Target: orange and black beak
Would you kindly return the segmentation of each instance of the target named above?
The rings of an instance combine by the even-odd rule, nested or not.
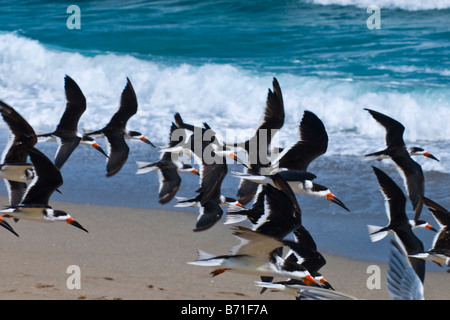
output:
[[[196,175],[200,175],[199,170],[194,168],[194,170],[193,168],[191,172]]]
[[[106,152],[100,147],[98,143],[94,142],[92,145],[92,147],[99,151],[100,152],[108,158],[108,156]]]
[[[311,275],[308,275],[303,278],[303,283],[308,286],[320,287],[320,286],[317,282]]]
[[[18,237],[20,236],[14,231],[14,230],[4,219],[0,217],[0,225],[11,232]]]
[[[435,156],[428,152],[424,152],[423,155],[426,157],[430,158],[439,162],[440,162]]]
[[[236,155],[237,154],[233,152],[229,154],[230,159],[231,159],[241,164],[247,168],[249,167]]]
[[[428,224],[424,227],[428,230],[432,230],[431,231],[437,232],[437,231],[434,227],[429,224]]]
[[[342,201],[337,198],[334,194],[330,192],[326,195],[326,199],[332,202],[337,204],[349,212],[351,211],[346,207]]]
[[[85,228],[81,226],[82,225],[77,222],[77,221],[72,218],[68,218],[67,220],[66,218],[66,222],[71,225],[76,227],[86,232],[88,232]]]
[[[143,136],[139,139],[142,141],[154,147],[155,149],[156,147],[151,141],[146,138],[146,137]]]
[[[331,290],[335,290],[331,285],[325,278],[321,278],[320,280],[320,284],[322,288],[328,289]]]

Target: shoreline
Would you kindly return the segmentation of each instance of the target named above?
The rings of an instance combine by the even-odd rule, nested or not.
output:
[[[227,272],[216,277],[211,277],[209,268],[186,264],[196,259],[196,250],[201,249],[212,254],[225,254],[239,242],[230,232],[230,226],[219,223],[209,230],[201,232],[192,232],[197,217],[189,212],[77,204],[57,202],[50,202],[52,208],[65,210],[90,232],[86,233],[65,223],[38,223],[27,221],[14,223],[11,219],[7,220],[20,237],[16,237],[5,229],[0,229],[0,238],[3,244],[2,265],[2,285],[0,291],[0,300],[78,300],[244,300],[295,300],[291,295],[267,291],[262,295],[254,284],[259,278]],[[361,299],[374,300],[390,300],[385,284],[386,265],[323,253],[328,263],[320,271],[336,290]],[[449,275],[444,268],[440,272],[428,271],[425,280],[425,298],[433,300],[450,300],[450,294],[446,288]],[[380,289],[369,290],[366,285],[369,275],[367,267],[374,264],[379,265],[381,273]],[[68,289],[67,282],[72,273],[67,268],[72,265],[79,266],[81,289]],[[6,197],[0,197],[1,203],[7,203]]]

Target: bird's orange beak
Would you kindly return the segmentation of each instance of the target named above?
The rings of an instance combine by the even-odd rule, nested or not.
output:
[[[143,136],[139,139],[142,141],[154,147],[155,148],[157,147],[148,139],[144,136]]]
[[[318,285],[318,284],[314,278],[310,275],[308,275],[303,278],[303,283],[304,281],[305,285],[309,286]]]

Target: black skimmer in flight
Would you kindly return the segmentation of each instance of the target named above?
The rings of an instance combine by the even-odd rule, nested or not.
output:
[[[334,290],[330,283],[327,281],[319,271],[326,263],[326,259],[317,249],[317,245],[308,230],[303,226],[301,226],[293,232],[295,240],[289,244],[290,251],[286,254],[286,261],[289,261],[303,265],[323,288],[331,290]]]
[[[29,149],[35,146],[38,140],[34,130],[24,118],[14,109],[0,100],[0,112],[5,122],[8,126],[10,130],[9,141],[3,153],[0,168],[0,177],[4,178],[6,186],[8,190],[10,205],[14,206],[20,203],[27,188],[27,184],[32,182],[35,176],[35,171],[32,163],[28,162]]]
[[[179,189],[181,184],[181,178],[179,173],[191,173],[199,175],[199,171],[191,165],[182,163],[179,159],[179,155],[171,152],[163,152],[159,161],[152,163],[136,161],[138,168],[136,174],[142,174],[153,171],[158,171],[159,187],[159,203],[164,204],[168,203],[175,196]],[[170,137],[172,136],[177,127],[174,123],[171,124]],[[170,138],[169,147],[174,147],[178,143]]]
[[[207,164],[203,163],[200,167],[200,187],[198,191],[199,194],[200,210],[196,225],[194,231],[202,231],[211,228],[215,223],[221,219],[223,212],[221,206],[222,202],[221,197],[222,197],[221,188],[222,183],[228,171],[227,164],[225,163],[219,163]]]
[[[412,257],[419,258],[433,262],[440,266],[444,265],[450,268],[450,212],[435,202],[428,198],[424,197],[424,203],[429,209],[435,218],[439,225],[440,229],[433,242],[432,248],[425,252],[412,255]]]
[[[235,152],[224,144],[218,141],[216,134],[207,123],[203,122],[203,127],[200,127],[185,123],[179,113],[175,113],[174,118],[178,129],[172,138],[178,142],[175,146],[167,148],[159,148],[165,152],[186,153],[191,156],[200,164],[206,162],[207,164],[221,162],[227,157],[247,167],[247,166],[242,160],[238,158]],[[192,132],[188,137],[184,130]]]
[[[3,216],[22,220],[26,220],[42,222],[47,222],[64,221],[84,231],[89,232],[84,228],[65,211],[53,209],[49,204],[49,200],[51,196],[63,183],[63,179],[59,169],[41,152],[33,147],[29,151],[29,155],[36,172],[36,177],[28,187],[23,199],[18,205],[9,207],[0,211]]]
[[[128,158],[129,152],[130,149],[124,139],[138,139],[155,147],[147,138],[137,131],[126,131],[126,124],[131,117],[136,114],[138,106],[137,98],[133,87],[129,79],[127,77],[127,83],[121,95],[120,106],[118,111],[113,116],[108,124],[102,129],[91,132],[86,132],[85,135],[99,137],[106,137],[108,144],[108,149],[109,155],[106,168],[107,172],[106,176],[110,177],[116,174],[122,167]]]
[[[405,210],[406,200],[402,191],[389,176],[379,169],[375,167],[372,167],[376,175],[380,185],[380,189],[386,201],[386,213],[389,220],[389,225],[382,227],[383,226],[368,225],[368,230],[371,241],[374,242],[378,241],[389,235],[395,235],[395,227],[407,223],[414,229],[424,228],[436,232],[436,229],[427,222],[422,220],[408,220]]]
[[[78,124],[80,118],[86,109],[86,98],[77,84],[72,78],[66,75],[64,80],[65,82],[66,108],[55,131],[50,133],[37,135],[39,141],[52,141],[60,143],[55,156],[54,162],[57,168],[61,169],[64,164],[79,144],[83,144],[90,145],[106,156],[107,155],[100,146],[96,143],[94,138],[84,136],[78,132]]]
[[[275,173],[272,177],[276,187],[270,184],[258,186],[259,190],[256,195],[256,199],[251,208],[247,210],[230,210],[227,214],[227,223],[232,223],[242,220],[238,218],[233,217],[247,217],[249,221],[253,224],[252,230],[277,239],[283,239],[292,232],[297,229],[302,227],[301,210],[294,193],[288,183],[282,177],[279,173]],[[282,247],[275,249],[271,254],[271,261],[276,261],[282,254]],[[282,267],[288,270],[295,270],[297,262],[290,260],[285,260],[285,265]],[[273,280],[269,277],[261,277],[264,282]]]
[[[290,176],[288,181],[295,181],[296,171],[307,171],[310,164],[313,160],[326,153],[328,145],[328,135],[322,121],[313,112],[305,111],[299,126],[299,135],[300,139],[290,147],[284,149],[271,164],[273,170],[280,170],[285,171],[284,175]],[[300,179],[303,185],[299,188],[293,186],[294,192],[311,196],[324,198],[337,204],[349,211],[338,198],[325,187],[311,182],[312,179],[304,180]]]
[[[214,277],[228,270],[235,273],[262,276],[279,276],[292,278],[300,280],[309,285],[318,285],[305,268],[298,268],[294,270],[287,270],[283,268],[284,260],[278,255],[276,261],[272,261],[271,252],[280,247],[284,246],[283,241],[274,238],[241,226],[235,228],[233,233],[237,238],[241,240],[240,244],[234,247],[228,255],[216,256],[212,255],[198,249],[198,257],[196,261],[188,262],[188,264],[212,267],[216,268],[211,273]]]
[[[414,233],[412,229],[415,228],[424,227],[433,230],[428,223],[423,222],[418,225],[412,225],[405,212],[406,202],[406,197],[398,185],[385,173],[381,170],[375,167],[373,167],[374,172],[378,180],[380,187],[380,189],[386,201],[386,211],[390,221],[388,225],[375,231],[370,230],[371,239],[373,239],[373,235],[380,232],[386,232],[391,231],[403,246],[408,255],[413,255],[424,251],[424,247],[422,242]],[[425,261],[417,258],[410,258],[411,264],[422,282],[424,281],[425,273]],[[418,221],[413,220],[413,224]]]
[[[281,89],[277,79],[275,77],[272,82],[273,90],[268,89],[263,121],[259,126],[252,138],[243,142],[234,144],[233,146],[244,149],[247,154],[249,159],[246,171],[249,174],[261,174],[261,168],[266,168],[270,166],[270,162],[268,158],[269,148],[274,136],[284,124],[285,117],[284,104]],[[245,205],[253,198],[256,193],[258,185],[251,181],[247,180],[241,180],[237,193],[238,200]],[[266,150],[260,150],[262,146]]]
[[[398,243],[392,240],[391,241],[390,254],[388,264],[387,277],[386,281],[387,285],[387,289],[389,294],[393,300],[424,300],[424,290],[423,283],[414,270],[404,251]]]
[[[301,211],[294,194],[289,190],[286,192],[269,184],[261,186],[261,190],[257,193],[255,201],[250,209],[235,208],[234,211],[231,207],[227,212],[227,217],[226,224],[238,222],[247,219],[251,222],[253,230],[278,239],[282,239],[301,226],[302,222],[301,217]],[[289,189],[289,185],[286,182],[284,188]],[[280,181],[278,185],[282,183],[281,178],[278,174]],[[288,195],[290,191],[290,196]]]
[[[411,158],[411,155],[423,155],[432,159],[437,160],[434,156],[418,147],[415,147],[407,149],[403,139],[403,135],[405,128],[401,123],[383,114],[373,110],[365,109],[370,113],[375,120],[385,128],[386,132],[385,140],[387,148],[381,151],[365,155],[366,160],[367,159],[377,158],[378,160],[386,158],[390,158],[396,165],[404,181],[408,195],[412,204],[414,210],[416,210],[415,219],[419,219],[422,210],[423,204],[421,200],[421,196],[424,196],[424,176],[421,166]]]
[[[200,211],[194,231],[202,231],[211,228],[215,223],[221,219],[223,212],[221,207],[222,203],[221,185],[228,171],[228,165],[226,161],[226,156],[239,162],[237,155],[234,152],[218,142],[214,132],[205,122],[202,129],[189,124],[185,124],[178,112],[175,117],[178,128],[188,130],[193,132],[188,139],[183,141],[173,148],[161,149],[167,152],[183,152],[187,150],[193,154],[199,165],[200,177],[200,187],[197,191],[199,194],[197,199],[200,199]]]
[[[289,281],[274,282],[276,283],[269,282],[257,281],[255,282],[256,286],[261,287],[264,289],[269,289],[273,292],[281,292],[295,296],[299,300],[360,300],[353,296],[340,292],[335,291],[320,287],[312,286],[308,286],[304,284],[300,281],[295,281],[287,280]]]
[[[201,205],[201,201],[202,195],[200,192],[196,197],[192,198],[179,197],[175,197],[178,203],[174,206],[176,207],[200,207]],[[235,207],[239,208],[243,208],[243,205],[241,204],[234,198],[221,195],[220,198],[220,206],[223,207],[225,206],[228,209],[235,208]]]
[[[341,200],[340,200],[325,186],[313,182],[311,181],[317,177],[315,175],[309,172],[294,170],[281,170],[276,172],[289,184],[295,194],[296,193],[314,197],[323,198],[332,202],[340,206],[346,210],[350,211]],[[249,180],[261,184],[269,184],[274,185],[272,178],[274,174],[266,175],[254,175],[238,172],[232,172],[233,175],[239,178]]]

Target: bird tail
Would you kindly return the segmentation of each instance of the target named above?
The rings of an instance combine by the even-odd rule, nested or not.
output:
[[[237,212],[233,212],[227,211],[226,218],[224,222],[224,224],[233,224],[241,222],[246,220],[248,215]]]
[[[150,172],[159,170],[158,169],[158,167],[156,165],[156,163],[144,162],[140,161],[136,161],[137,169],[136,174],[144,174]]]
[[[216,259],[214,255],[208,253],[202,250],[198,249],[197,251],[198,257],[197,255],[197,260],[189,262],[186,263],[188,264],[202,266],[220,266],[222,261],[222,259],[218,258]]]
[[[195,198],[176,197],[175,197],[177,201],[177,205],[176,203],[175,207],[195,207],[197,204],[198,200]]]
[[[381,161],[381,160],[389,158],[386,154],[386,152],[387,151],[384,150],[380,151],[364,155],[364,159],[367,160],[376,160]]]
[[[264,288],[269,289],[274,292],[283,292],[294,296],[299,297],[299,292],[298,288],[295,288],[281,284],[271,283],[269,282],[255,281],[255,285],[259,287],[263,287]]]
[[[373,243],[374,242],[378,241],[384,238],[388,235],[388,231],[387,230],[383,230],[384,228],[385,227],[371,225],[367,225],[370,239]]]

